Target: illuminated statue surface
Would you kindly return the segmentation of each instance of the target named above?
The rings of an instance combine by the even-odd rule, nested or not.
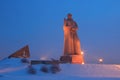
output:
[[[64,55],[76,55],[81,54],[80,42],[78,37],[77,34],[78,27],[76,23],[72,18],[72,15],[70,14],[68,14],[68,18],[66,19],[64,19],[64,28],[63,26],[64,34]]]
[[[70,62],[73,63],[83,63],[83,55],[81,53],[80,41],[77,34],[78,27],[76,22],[72,19],[72,14],[68,14],[67,17],[67,19],[64,19],[64,24],[63,28],[64,32],[64,57],[63,55],[61,59],[64,60],[62,61],[66,60],[66,57],[68,62],[70,57]]]

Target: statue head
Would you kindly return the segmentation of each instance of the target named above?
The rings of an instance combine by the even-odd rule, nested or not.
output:
[[[68,13],[67,17],[68,19],[72,19],[72,14],[70,13]]]

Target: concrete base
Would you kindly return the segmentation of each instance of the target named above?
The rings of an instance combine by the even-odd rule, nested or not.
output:
[[[69,63],[82,64],[84,63],[83,59],[81,55],[70,55],[68,56],[61,56],[60,61],[64,63]]]

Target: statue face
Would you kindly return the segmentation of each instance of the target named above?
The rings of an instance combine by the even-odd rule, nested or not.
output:
[[[69,13],[67,17],[69,18],[67,19],[72,19],[72,15],[70,14]]]

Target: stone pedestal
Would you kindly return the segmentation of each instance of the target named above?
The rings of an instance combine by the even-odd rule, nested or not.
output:
[[[70,63],[81,64],[85,63],[83,61],[83,57],[80,55],[70,55],[66,56],[61,56],[60,61],[63,63]]]

